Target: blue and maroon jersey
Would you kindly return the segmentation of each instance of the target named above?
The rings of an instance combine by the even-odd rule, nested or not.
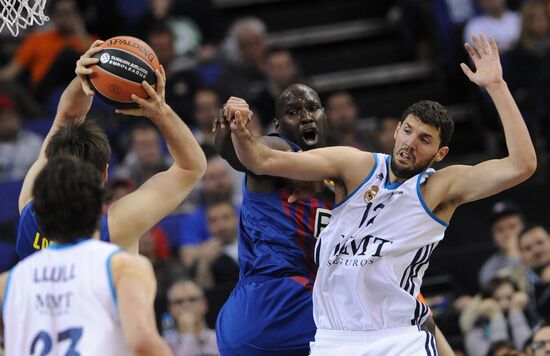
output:
[[[317,199],[301,200],[291,204],[287,200],[291,193],[290,187],[286,186],[279,190],[267,193],[258,193],[249,191],[246,187],[246,176],[243,186],[243,201],[240,214],[239,239],[239,261],[241,277],[247,277],[255,275],[264,275],[276,277],[295,276],[302,276],[314,280],[317,268],[314,259],[314,253],[317,236],[328,223],[333,202],[324,201]],[[300,147],[283,137],[279,136],[289,143],[294,151],[300,151]]]
[[[34,253],[49,246],[50,240],[49,238],[45,236],[38,224],[37,216],[33,209],[33,205],[32,201],[25,206],[20,215],[16,245],[16,252],[21,260]],[[99,225],[100,237],[102,241],[110,242],[110,237],[108,227],[107,215],[105,214],[101,216]]]

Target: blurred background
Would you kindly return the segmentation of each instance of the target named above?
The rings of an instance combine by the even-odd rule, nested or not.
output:
[[[456,163],[470,164],[507,155],[500,122],[488,95],[465,78],[458,63],[468,61],[463,45],[471,33],[493,34],[499,46],[504,76],[522,112],[536,146],[539,162],[538,171],[528,182],[496,196],[459,208],[443,241],[434,252],[422,290],[438,324],[455,350],[474,355],[485,355],[496,340],[491,320],[495,310],[482,302],[494,300],[507,319],[511,314],[510,305],[498,304],[503,292],[525,316],[519,336],[517,325],[508,320],[506,338],[510,346],[520,351],[537,323],[547,315],[537,314],[529,275],[533,267],[518,245],[518,234],[526,222],[537,222],[548,229],[548,157],[550,141],[550,1],[522,0],[398,0],[394,1],[336,0],[100,0],[92,1],[48,0],[46,14],[52,19],[42,27],[34,26],[15,38],[5,29],[0,35],[0,272],[16,264],[17,199],[23,177],[38,154],[40,145],[52,122],[61,93],[74,76],[75,62],[94,40],[121,35],[136,36],[146,41],[156,52],[167,73],[166,101],[193,130],[208,157],[208,170],[201,184],[180,208],[141,239],[141,252],[153,262],[160,285],[156,306],[158,325],[166,336],[180,329],[177,320],[181,311],[205,321],[204,327],[213,328],[217,312],[239,277],[236,256],[238,213],[242,176],[230,168],[213,150],[211,127],[218,108],[232,95],[245,98],[255,110],[254,129],[257,135],[272,131],[275,98],[289,83],[304,82],[319,92],[331,127],[331,144],[389,153],[393,145],[393,132],[402,112],[413,102],[423,99],[437,100],[449,108],[455,120],[455,131],[445,165]],[[162,137],[148,121],[117,116],[113,108],[95,99],[89,117],[98,121],[108,134],[114,149],[110,166],[109,199],[117,199],[171,164]],[[194,281],[169,286],[182,279]],[[525,301],[514,291],[525,291]]]

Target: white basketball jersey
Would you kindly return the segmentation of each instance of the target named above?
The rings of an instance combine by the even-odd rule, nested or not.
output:
[[[111,256],[121,249],[115,246],[101,241],[91,239],[70,245],[53,245],[32,255],[15,266],[8,278],[3,308],[3,318],[5,330],[5,348],[6,356],[32,355],[77,355],[110,356],[131,355],[125,343],[121,327],[118,320],[115,291],[111,276],[110,265]]]
[[[370,174],[354,192],[332,210],[331,221],[319,237],[316,249],[316,261],[319,267],[313,293],[314,318],[318,329],[339,330],[360,330],[365,331],[422,324],[430,310],[416,299],[422,279],[432,253],[438,242],[443,238],[447,223],[435,217],[427,207],[420,192],[421,185],[435,171],[431,168],[401,183],[389,184],[388,172],[390,163],[390,156],[375,153],[375,165]]]

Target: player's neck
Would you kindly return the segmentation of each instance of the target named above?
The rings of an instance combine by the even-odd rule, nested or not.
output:
[[[388,177],[390,185],[398,182],[403,182],[407,180],[409,178],[402,178],[395,175],[391,167],[389,167],[388,172],[389,177]]]

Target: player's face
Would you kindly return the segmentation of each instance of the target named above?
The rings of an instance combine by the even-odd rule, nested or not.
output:
[[[523,228],[523,224],[521,218],[517,215],[509,215],[501,218],[494,222],[492,229],[493,237],[496,244],[499,249],[504,250],[508,248],[510,243],[517,243],[517,241],[512,241],[520,232]]]
[[[520,244],[520,248],[523,261],[526,265],[535,270],[541,268],[550,264],[550,236],[543,228],[537,227],[528,231],[521,237]]]
[[[391,160],[391,168],[393,173],[399,178],[407,179],[410,178],[431,166],[432,163],[441,161],[448,152],[448,147],[443,147],[439,148],[440,142],[439,130],[429,125],[425,124],[412,115],[408,115],[403,122],[398,124],[394,135],[395,139],[395,143]]]
[[[276,123],[277,130],[305,150],[326,146],[327,124],[327,118],[318,96],[312,89],[305,87],[300,87],[291,91],[291,95],[287,96],[286,101],[282,104],[281,111],[282,116]]]

